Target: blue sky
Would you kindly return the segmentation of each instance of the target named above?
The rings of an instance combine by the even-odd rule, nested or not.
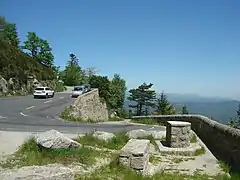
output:
[[[150,1],[136,0],[129,1],[125,0],[118,1],[106,0],[73,0],[69,1],[45,0],[40,1],[32,0],[23,0],[19,1],[9,0],[1,0],[0,12],[8,21],[16,23],[21,41],[25,39],[27,31],[35,31],[39,37],[47,39],[52,46],[56,64],[64,67],[70,53],[75,53],[79,58],[81,67],[97,67],[101,75],[107,75],[111,77],[114,73],[120,73],[126,80],[129,88],[135,87],[143,82],[153,82],[155,90],[171,93],[192,93],[207,96],[219,96],[236,98],[240,99],[240,85],[239,81],[240,75],[240,0],[207,0],[198,1],[186,0],[154,0]]]

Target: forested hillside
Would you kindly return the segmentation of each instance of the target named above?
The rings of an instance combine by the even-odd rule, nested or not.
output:
[[[27,93],[31,92],[35,85],[46,85],[50,86],[58,91],[65,89],[63,85],[60,87],[57,81],[58,69],[54,64],[54,57],[52,53],[51,54],[52,49],[50,45],[47,40],[42,39],[37,36],[35,32],[28,32],[26,40],[20,46],[20,42],[17,31],[17,27],[15,23],[7,22],[4,17],[0,17],[0,21],[2,25],[2,31],[0,39],[0,94],[3,95],[27,94]]]
[[[55,78],[55,74],[52,68],[50,67],[45,66],[40,63],[33,57],[30,56],[24,53],[17,48],[10,44],[6,41],[2,39],[0,41],[0,66],[1,68],[0,75],[7,80],[11,78],[18,79],[20,83],[26,83],[28,75],[32,75],[34,74],[38,80],[51,80]]]

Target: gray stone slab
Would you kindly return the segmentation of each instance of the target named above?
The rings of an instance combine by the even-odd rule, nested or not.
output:
[[[180,127],[191,126],[191,123],[187,122],[179,121],[168,121],[166,122],[172,126],[176,127]]]
[[[149,150],[150,142],[149,140],[141,139],[130,139],[128,143],[121,149],[120,154],[121,157],[130,157],[131,155],[138,156],[144,156],[145,153]]]

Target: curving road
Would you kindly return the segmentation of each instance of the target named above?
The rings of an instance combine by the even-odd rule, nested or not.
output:
[[[72,122],[65,122],[59,119],[58,117],[65,107],[69,106],[74,100],[70,97],[70,93],[65,92],[56,94],[54,98],[44,99],[35,99],[31,96],[18,97],[4,98],[0,98],[0,130],[11,131],[39,132],[48,130],[55,129],[62,132],[71,133],[83,133],[92,131],[95,129],[109,132],[126,131],[134,129],[146,129],[152,130],[157,127],[136,125],[125,123],[120,124],[114,123],[104,123],[92,124]],[[165,130],[160,127],[159,126],[158,130]]]

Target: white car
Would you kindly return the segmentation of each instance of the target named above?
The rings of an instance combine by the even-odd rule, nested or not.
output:
[[[54,90],[50,89],[52,88],[46,87],[37,87],[34,91],[34,98],[41,97],[47,98],[50,97],[54,97]]]
[[[73,90],[72,91],[72,97],[77,97],[82,94],[84,93],[84,87],[82,86],[75,86]]]

